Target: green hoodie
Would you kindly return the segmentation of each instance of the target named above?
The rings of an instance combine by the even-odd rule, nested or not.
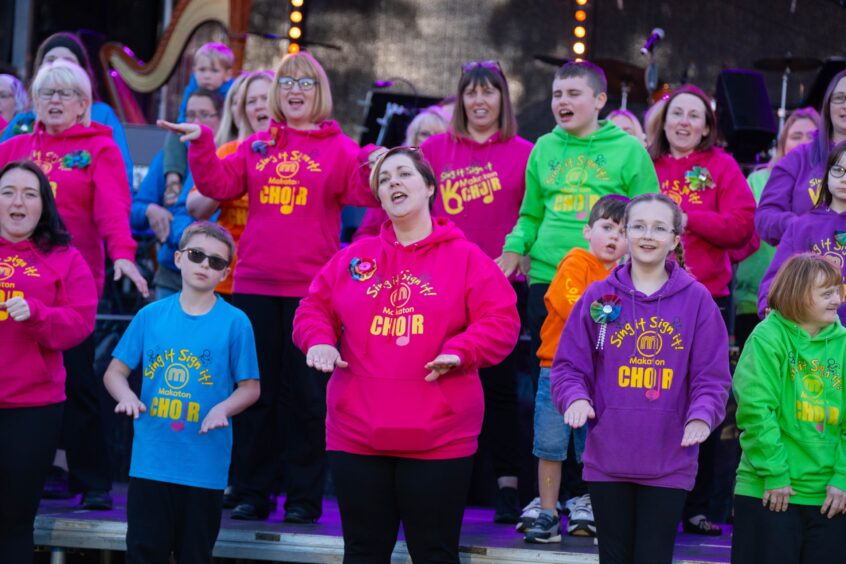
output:
[[[659,191],[658,179],[650,157],[639,141],[607,120],[601,120],[599,129],[586,137],[572,136],[557,125],[550,133],[539,138],[530,155],[526,170],[526,190],[516,225],[505,241],[504,251],[531,256],[530,284],[549,284],[555,275],[557,266],[568,252],[575,247],[588,248],[582,232],[594,203],[601,197],[608,194],[620,194],[630,198],[645,193]]]
[[[843,390],[842,369],[846,360],[846,329],[837,321],[813,337],[797,325],[773,311],[756,327],[745,346],[734,376],[734,391],[738,405],[736,417],[743,452],[737,474],[735,494],[763,498],[764,491],[790,485],[795,492],[789,502],[804,505],[821,506],[825,500],[827,484],[846,491],[846,431],[842,416],[846,397]]]

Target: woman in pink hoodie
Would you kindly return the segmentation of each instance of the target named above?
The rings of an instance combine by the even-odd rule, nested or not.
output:
[[[221,160],[216,155],[212,131],[194,124],[159,122],[161,126],[182,135],[182,141],[191,141],[187,158],[199,193],[218,200],[231,200],[248,193],[247,221],[238,246],[238,266],[234,275],[233,303],[247,314],[254,327],[263,387],[260,400],[235,419],[232,468],[233,494],[226,499],[235,506],[231,517],[250,520],[265,519],[270,510],[269,497],[276,478],[278,454],[267,445],[286,444],[287,478],[285,521],[308,524],[320,518],[325,477],[325,380],[307,368],[305,357],[291,343],[293,315],[313,278],[339,248],[340,218],[343,205],[376,205],[368,189],[368,153],[342,132],[337,122],[328,119],[333,107],[329,81],[323,67],[307,52],[285,55],[276,71],[268,95],[270,127],[243,140],[235,153]]]
[[[741,260],[757,250],[759,243],[754,228],[755,199],[741,170],[732,157],[714,145],[717,133],[716,117],[711,107],[711,99],[699,88],[688,85],[678,89],[670,96],[657,122],[657,136],[649,150],[654,162],[662,192],[679,205],[684,214],[684,232],[681,236],[688,271],[710,291],[728,326],[732,272],[730,251],[744,248],[745,253],[731,253],[735,260]],[[700,451],[699,471],[695,488],[688,497],[683,523],[686,532],[708,535],[720,535],[722,530],[705,518],[713,476],[714,452],[719,436],[718,427]]]
[[[45,481],[59,440],[65,396],[65,370],[61,352],[77,345],[93,332],[97,298],[93,277],[80,252],[69,245],[70,237],[56,208],[50,183],[41,170],[30,161],[8,163],[0,172],[0,352],[5,362],[0,375],[0,502],[0,562],[31,563],[33,556],[32,527]]]
[[[114,264],[115,280],[126,275],[144,296],[148,295],[147,283],[134,264],[136,244],[132,237],[129,223],[130,193],[123,160],[109,127],[91,121],[91,83],[85,70],[70,61],[58,60],[41,66],[32,84],[32,89],[37,120],[32,134],[16,136],[0,145],[0,167],[13,160],[30,159],[42,168],[53,188],[57,208],[73,239],[73,243],[85,259],[94,277],[98,293],[103,294],[106,255]],[[103,386],[95,376],[93,367],[95,343],[93,336],[66,352],[64,361],[68,371],[63,443],[67,451],[71,490],[83,492],[82,506],[88,509],[110,509],[111,475],[97,391]]]
[[[438,183],[433,172],[416,149],[393,148],[375,165],[371,187],[391,221],[383,225],[380,236],[359,240],[335,255],[318,274],[296,313],[293,342],[307,354],[307,364],[332,375],[328,388],[327,441],[340,510],[345,544],[345,562],[389,563],[401,521],[411,557],[415,562],[459,562],[458,545],[463,511],[485,407],[478,369],[501,362],[512,350],[520,332],[515,293],[494,262],[445,218],[432,219],[430,211]]]

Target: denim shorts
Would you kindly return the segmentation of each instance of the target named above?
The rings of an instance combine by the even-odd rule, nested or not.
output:
[[[552,402],[550,383],[550,368],[541,368],[538,383],[538,389],[535,402],[533,455],[544,460],[557,461],[566,461],[569,441],[572,436],[577,460],[581,463],[587,434],[587,425],[577,429],[572,429],[569,425],[565,424],[563,416]]]

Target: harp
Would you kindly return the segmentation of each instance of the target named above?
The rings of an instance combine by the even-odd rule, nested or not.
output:
[[[235,56],[234,72],[238,71],[243,65],[251,0],[180,0],[173,11],[171,20],[161,39],[151,60],[146,63],[137,59],[128,46],[113,42],[106,43],[100,50],[99,56],[105,79],[107,96],[122,121],[129,123],[147,123],[133,92],[150,93],[160,88],[173,74],[190,39],[199,26],[208,22],[217,22],[227,29],[230,40],[230,46]]]

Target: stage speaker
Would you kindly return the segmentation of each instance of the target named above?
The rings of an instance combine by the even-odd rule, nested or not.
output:
[[[717,82],[716,97],[718,127],[728,145],[728,149],[739,162],[754,162],[756,154],[770,148],[777,133],[777,125],[763,76],[760,72],[740,69],[728,69],[720,72]]]

